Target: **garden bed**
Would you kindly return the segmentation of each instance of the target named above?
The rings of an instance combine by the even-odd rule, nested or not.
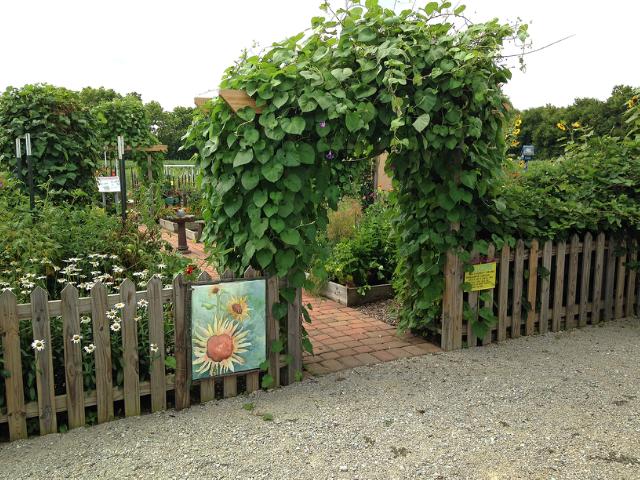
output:
[[[200,220],[192,222],[186,222],[186,238],[195,242],[199,242],[201,237],[204,225],[204,222]],[[161,218],[159,221],[162,228],[173,233],[178,233],[178,224],[170,220],[164,219]]]
[[[393,298],[394,292],[391,284],[384,284],[372,286],[363,294],[358,293],[358,287],[350,287],[329,281],[326,286],[321,289],[319,293],[323,296],[350,307],[386,299]]]

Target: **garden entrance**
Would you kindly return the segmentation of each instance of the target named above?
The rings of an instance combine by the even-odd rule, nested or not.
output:
[[[341,304],[332,300],[309,295],[304,292],[302,298],[303,305],[311,305],[310,314],[312,322],[306,326],[309,339],[313,347],[313,353],[306,352],[303,359],[305,370],[312,374],[323,374],[360,366],[395,360],[401,358],[434,353],[441,351],[438,346],[421,337],[409,334],[398,334],[395,327],[356,309]],[[201,270],[206,271],[213,277],[218,275],[207,263],[202,243],[188,241],[190,253],[186,255],[195,262]],[[163,237],[176,249],[178,244],[178,235],[163,231]]]

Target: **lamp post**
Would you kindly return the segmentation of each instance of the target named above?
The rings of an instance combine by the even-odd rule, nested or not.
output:
[[[30,134],[26,133],[24,137],[25,139],[26,155],[27,161],[28,177],[28,181],[30,201],[30,206],[31,210],[34,210],[35,206],[34,192],[33,175],[32,155]]]
[[[34,186],[33,175],[32,154],[30,133],[26,133],[26,134],[15,139],[16,157],[16,175],[19,180],[24,181],[22,173],[22,153],[21,142],[23,138],[25,140],[25,144],[27,167],[27,184],[29,189],[30,205],[31,210],[35,210]]]
[[[118,135],[117,140],[118,154],[120,169],[121,210],[122,218],[123,224],[126,220],[127,216],[126,210],[127,206],[126,183],[126,173],[124,157],[124,139],[122,135]]]
[[[22,156],[21,141],[20,137],[15,138],[16,158],[16,176],[18,180],[22,180]]]

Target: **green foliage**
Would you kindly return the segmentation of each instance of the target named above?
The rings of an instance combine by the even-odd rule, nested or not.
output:
[[[38,202],[36,215],[29,212],[27,196],[20,192],[16,181],[2,173],[0,193],[0,292],[8,289],[14,292],[20,303],[28,303],[30,293],[37,285],[47,290],[51,300],[59,299],[65,285],[75,285],[81,297],[87,296],[94,283],[101,280],[109,293],[117,293],[117,287],[126,277],[135,282],[138,290],[144,290],[151,275],[159,275],[164,283],[169,283],[175,273],[183,270],[187,262],[183,257],[165,251],[159,232],[152,230],[140,232],[136,223],[122,225],[117,217],[107,215],[100,209],[89,207],[79,207],[66,203],[55,205],[46,199]],[[30,344],[34,339],[30,322],[21,322],[20,332],[25,394],[29,401],[36,400],[36,353]],[[52,349],[55,389],[57,395],[64,393],[64,343],[61,317],[53,317],[51,321],[51,344],[44,347]],[[139,371],[142,380],[148,379],[153,352],[149,343],[148,318],[145,306],[141,304],[137,310],[138,343],[140,355]],[[83,352],[83,377],[86,391],[95,389],[94,353],[85,351],[93,340],[91,319],[85,314],[81,320],[81,342],[78,346]],[[116,308],[111,323],[111,343],[114,385],[122,386],[124,378],[121,330],[114,326],[122,314]],[[170,370],[175,368],[175,359],[172,355],[174,338],[170,307],[165,308],[165,327],[166,365]],[[0,408],[4,407],[4,385],[0,375]]]
[[[561,122],[568,126],[577,122],[592,129],[596,136],[603,136],[607,135],[622,137],[628,133],[629,127],[625,123],[624,114],[627,108],[626,104],[633,94],[633,87],[622,85],[614,87],[610,96],[606,101],[590,98],[578,98],[569,107],[557,107],[550,105],[527,109],[521,112],[522,123],[519,133],[516,138],[520,144],[510,149],[513,154],[520,154],[521,145],[532,144],[536,147],[536,160],[549,159],[563,154],[562,142],[563,132],[558,129],[557,124]]]
[[[235,114],[221,98],[213,101],[195,119],[185,145],[197,147],[207,204],[205,237],[219,266],[240,273],[247,265],[289,279],[289,286],[303,286],[305,273],[318,247],[316,232],[326,229],[328,208],[335,209],[341,192],[331,179],[332,166],[341,159],[360,158],[372,152],[389,151],[388,164],[396,181],[395,197],[400,211],[396,225],[403,252],[397,271],[399,296],[402,303],[401,326],[407,328],[439,317],[445,253],[451,246],[471,246],[489,209],[484,200],[500,171],[505,148],[503,129],[507,106],[499,86],[510,78],[510,71],[497,61],[503,42],[517,32],[495,21],[458,28],[445,20],[456,14],[447,10],[449,3],[397,14],[369,0],[364,8],[358,5],[337,12],[338,19],[313,18],[310,35],[298,35],[277,44],[262,56],[245,57],[227,71],[220,87],[244,90],[256,100],[261,116],[248,107]],[[451,231],[451,223],[460,223],[460,231]]]
[[[396,246],[392,234],[391,222],[397,212],[385,199],[381,199],[367,208],[362,219],[356,226],[351,236],[339,242],[333,247],[325,266],[328,275],[328,279],[349,286],[367,288],[372,285],[376,285],[390,282],[396,266]]]
[[[27,85],[20,89],[12,87],[7,88],[0,98],[0,164],[12,171],[16,170],[15,139],[27,133],[31,134],[34,182],[37,187],[51,179],[53,188],[59,190],[66,198],[74,189],[82,189],[87,192],[96,191],[93,175],[99,156],[99,142],[95,133],[96,123],[88,110],[81,102],[78,93],[44,84]],[[22,178],[26,178],[27,170],[24,146],[23,142]]]
[[[640,231],[640,142],[623,140],[607,136],[602,137],[586,134],[578,140],[567,144],[564,155],[555,160],[530,162],[528,171],[511,177],[496,192],[496,199],[493,203],[494,213],[485,217],[487,231],[504,238],[513,237],[546,239],[557,238],[566,238],[573,234],[606,232],[618,234]]]
[[[196,152],[195,148],[190,148],[182,149],[182,138],[187,132],[192,122],[194,109],[190,107],[177,106],[173,111],[164,111],[157,121],[151,123],[157,125],[157,129],[156,134],[160,143],[168,145],[167,158],[185,160],[190,159]]]
[[[99,125],[98,131],[101,144],[104,149],[115,152],[117,146],[117,136],[122,135],[127,146],[134,148],[150,146],[159,143],[151,131],[151,122],[144,105],[138,98],[131,96],[116,98],[110,101],[100,103],[91,110]],[[147,153],[132,151],[126,154],[128,158],[132,158],[137,162],[140,178],[143,182],[147,182]],[[161,160],[162,156],[154,153],[152,162],[153,176],[156,180],[161,179],[163,171]]]

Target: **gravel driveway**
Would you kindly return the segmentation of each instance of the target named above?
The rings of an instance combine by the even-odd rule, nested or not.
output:
[[[0,478],[64,478],[351,479],[461,478],[550,479],[640,479],[640,323],[637,318],[558,334],[523,338],[483,348],[412,358],[333,374],[276,391],[210,403],[180,412],[170,411],[0,446]],[[255,407],[252,412],[242,408],[250,401]],[[272,421],[263,420],[263,414],[272,414]]]

